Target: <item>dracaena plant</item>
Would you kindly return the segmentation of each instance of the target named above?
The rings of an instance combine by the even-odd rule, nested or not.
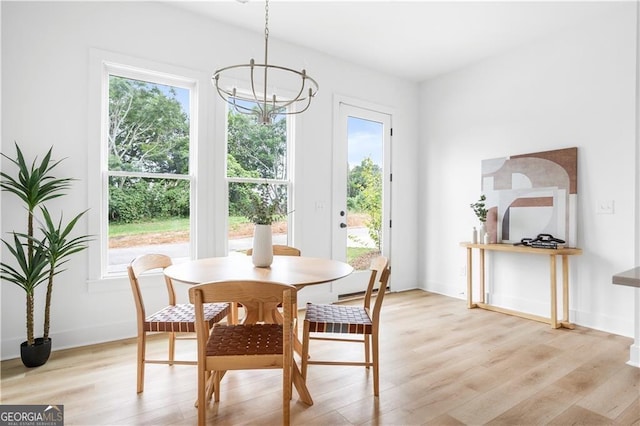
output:
[[[2,157],[10,161],[17,169],[15,175],[4,172],[0,173],[0,188],[17,196],[24,204],[27,215],[27,233],[12,231],[12,239],[1,239],[13,259],[0,262],[0,278],[23,289],[26,295],[26,313],[27,345],[34,345],[34,289],[41,284],[47,281],[47,291],[45,304],[44,341],[48,338],[49,330],[51,297],[54,276],[63,271],[59,267],[68,261],[69,256],[86,248],[86,243],[90,239],[85,235],[74,237],[70,235],[85,211],[79,214],[67,223],[63,222],[62,216],[56,224],[43,203],[65,195],[74,178],[58,178],[52,175],[52,170],[63,160],[51,161],[52,147],[38,164],[35,158],[31,164],[27,163],[21,149],[16,142],[16,157],[12,158],[2,153]],[[38,234],[34,232],[35,215],[38,210],[42,216]]]
[[[44,237],[44,242],[46,246],[47,258],[49,265],[47,280],[47,287],[45,305],[43,336],[44,340],[48,339],[50,326],[50,313],[51,299],[53,288],[54,276],[67,269],[60,269],[61,266],[68,262],[70,256],[87,248],[87,244],[90,239],[88,235],[83,235],[72,237],[71,234],[78,221],[87,211],[81,212],[65,224],[63,221],[62,213],[58,222],[54,223],[48,210],[43,206],[41,210],[44,222],[40,229]]]
[[[37,286],[46,281],[49,273],[49,261],[48,261],[45,248],[41,245],[36,243],[25,234],[17,233],[13,232],[13,241],[2,239],[2,241],[13,257],[17,265],[15,267],[8,263],[4,262],[0,263],[0,278],[6,281],[17,285],[25,291],[26,301],[26,319],[27,339],[28,345],[33,345],[35,340],[34,335],[34,293]]]

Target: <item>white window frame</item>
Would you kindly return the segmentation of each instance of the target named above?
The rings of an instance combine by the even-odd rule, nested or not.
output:
[[[287,186],[287,218],[287,245],[295,246],[294,229],[294,176],[294,130],[294,119],[295,115],[286,115],[284,119],[286,120],[287,160],[286,162],[287,166],[286,180],[257,178],[227,177],[228,131],[227,126],[228,122],[229,104],[225,103],[225,151],[224,172],[226,195],[226,210],[225,227],[226,253],[229,254],[228,241],[228,215],[229,183],[236,183],[259,184],[275,184]]]
[[[89,245],[89,281],[99,281],[126,276],[126,272],[108,273],[108,203],[107,134],[109,83],[109,75],[117,75],[123,77],[183,88],[190,90],[190,146],[189,175],[169,175],[138,173],[125,173],[129,175],[159,178],[186,179],[190,180],[190,250],[191,258],[196,258],[199,252],[206,253],[211,251],[208,245],[202,242],[211,238],[198,238],[199,232],[214,233],[214,227],[207,225],[207,220],[202,220],[203,212],[200,206],[208,204],[201,198],[208,196],[200,189],[207,185],[200,181],[210,181],[213,173],[201,174],[197,172],[207,160],[199,158],[210,154],[202,142],[206,137],[207,128],[198,117],[206,115],[208,105],[204,100],[208,94],[199,93],[209,78],[206,74],[196,71],[91,48],[90,54],[89,105],[89,140],[91,145],[89,149],[88,170],[89,233],[94,238]],[[109,172],[114,176],[120,172]]]

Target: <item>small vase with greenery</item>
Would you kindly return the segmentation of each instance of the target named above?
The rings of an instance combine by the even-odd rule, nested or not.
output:
[[[272,234],[271,225],[283,216],[280,212],[279,198],[276,193],[272,195],[270,185],[262,183],[252,195],[250,207],[246,213],[246,217],[255,224],[253,245],[252,260],[255,266],[260,267],[266,267],[270,266],[273,260],[272,241]]]
[[[486,197],[483,193],[477,202],[470,204],[470,206],[473,210],[476,216],[480,222],[480,226],[477,233],[478,235],[478,242],[483,243],[485,239],[486,229],[485,223],[487,218],[488,211],[485,206]]]
[[[271,225],[283,217],[283,216],[280,212],[280,204],[277,194],[272,195],[269,184],[260,184],[257,189],[256,192],[251,194],[251,201],[250,206],[245,214],[248,220],[257,225]]]
[[[487,217],[488,210],[485,207],[486,195],[482,194],[477,202],[470,204],[470,206],[473,210],[478,219],[483,226],[485,224]]]
[[[53,289],[54,277],[65,269],[59,269],[69,260],[69,256],[85,249],[89,239],[88,235],[71,236],[76,224],[86,211],[80,213],[65,224],[62,214],[58,222],[54,221],[44,203],[50,200],[63,196],[70,187],[73,178],[56,178],[50,173],[63,160],[51,161],[52,147],[37,165],[35,159],[29,167],[20,148],[16,142],[16,159],[0,154],[17,167],[17,175],[13,176],[2,171],[0,185],[2,190],[15,194],[23,201],[27,212],[27,233],[12,231],[12,238],[1,240],[13,258],[13,262],[0,262],[0,278],[23,289],[26,296],[26,325],[27,339],[21,346],[21,356],[26,367],[34,367],[44,364],[49,356],[51,342],[49,337],[51,296]],[[44,312],[43,338],[34,338],[34,319],[35,289],[43,282],[47,283]],[[38,235],[34,230],[34,221],[40,225]],[[36,219],[36,213],[42,215],[41,219]],[[29,356],[36,352],[35,360]],[[43,351],[39,346],[48,348]]]

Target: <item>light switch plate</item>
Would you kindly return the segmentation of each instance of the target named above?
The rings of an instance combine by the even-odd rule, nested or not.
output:
[[[614,204],[615,204],[614,200],[602,200],[597,202],[596,211],[597,214],[614,214]]]

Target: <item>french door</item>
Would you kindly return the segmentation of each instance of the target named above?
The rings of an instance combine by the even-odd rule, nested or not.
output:
[[[337,104],[334,146],[332,244],[332,255],[334,259],[345,261],[352,265],[355,270],[350,276],[341,280],[333,289],[334,296],[341,297],[359,294],[365,291],[369,275],[368,269],[371,258],[381,254],[390,257],[390,241],[391,219],[390,204],[391,197],[390,188],[391,175],[390,171],[391,135],[391,115],[380,111],[381,108],[358,105],[343,101]]]

